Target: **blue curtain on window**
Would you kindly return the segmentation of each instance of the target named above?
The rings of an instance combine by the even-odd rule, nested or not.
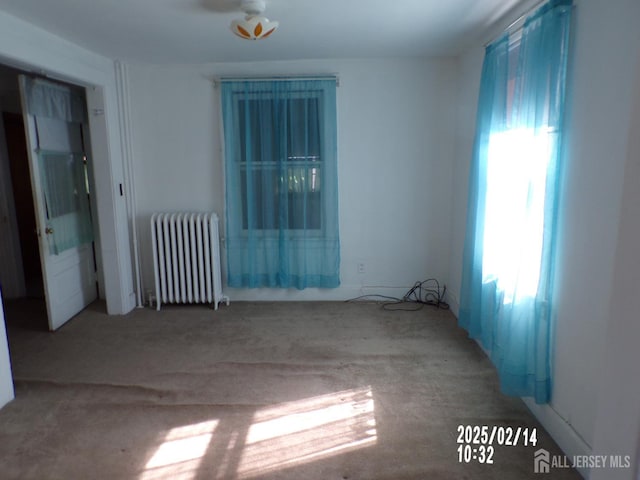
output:
[[[268,80],[223,81],[221,89],[225,152],[227,267],[228,283],[230,287],[331,288],[339,286],[340,250],[339,246],[336,126],[336,79],[318,80]]]
[[[473,338],[479,340],[497,367],[502,391],[509,395],[533,397],[537,403],[549,402],[551,394],[551,333],[553,256],[557,218],[561,143],[572,0],[552,0],[541,7],[526,19],[520,40],[505,35],[488,46],[485,53],[478,108],[476,137],[470,175],[466,236],[464,250],[459,322]]]

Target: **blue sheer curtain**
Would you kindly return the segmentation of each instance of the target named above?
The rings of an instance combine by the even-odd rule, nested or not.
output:
[[[502,391],[509,395],[533,397],[537,403],[549,402],[551,394],[551,331],[553,254],[557,219],[562,127],[572,2],[568,0],[552,0],[541,7],[526,19],[520,39],[504,35],[487,47],[483,67],[478,108],[476,138],[470,174],[466,236],[464,250],[459,322],[474,339],[478,339],[497,367]]]
[[[338,219],[336,122],[336,79],[317,80],[303,79],[278,80],[259,80],[223,81],[221,90],[225,149],[227,252],[227,268],[228,284],[232,287],[329,288],[338,287],[340,257]]]

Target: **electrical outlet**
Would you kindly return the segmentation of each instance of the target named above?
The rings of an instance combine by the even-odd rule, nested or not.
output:
[[[362,262],[361,262],[357,264],[357,270],[359,274],[364,274],[365,272],[365,264]]]

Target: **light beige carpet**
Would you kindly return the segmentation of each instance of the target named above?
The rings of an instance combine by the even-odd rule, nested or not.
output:
[[[508,479],[541,478],[533,472],[534,450],[542,447],[557,455],[561,452],[519,399],[505,397],[499,392],[495,372],[489,361],[448,312],[427,307],[417,312],[388,312],[373,304],[335,303],[234,303],[215,312],[204,306],[166,306],[159,312],[146,308],[121,317],[107,316],[101,303],[92,306],[54,334],[38,329],[40,309],[21,303],[7,305],[8,327],[17,399],[0,411],[0,477],[4,479],[326,479],[330,480],[477,479]],[[458,462],[458,424],[538,428],[538,446],[495,446],[492,465]],[[574,470],[556,470],[552,478],[580,478]]]

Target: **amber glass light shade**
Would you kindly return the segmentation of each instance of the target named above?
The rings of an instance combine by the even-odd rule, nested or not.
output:
[[[249,40],[257,40],[265,38],[271,35],[275,31],[278,26],[278,22],[274,21],[271,21],[264,17],[259,15],[248,15],[242,20],[236,20],[232,21],[230,28],[237,35],[242,38]]]

